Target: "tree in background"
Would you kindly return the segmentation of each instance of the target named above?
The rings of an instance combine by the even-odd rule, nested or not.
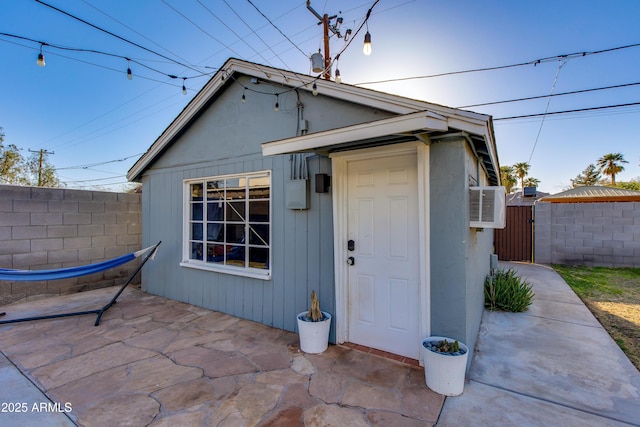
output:
[[[624,169],[623,163],[629,163],[626,161],[621,153],[610,153],[606,154],[597,160],[598,170],[602,173],[611,177],[611,185],[614,186],[616,185],[615,180],[615,175],[623,171]]]
[[[593,164],[591,164],[586,168],[579,174],[575,178],[570,180],[574,189],[581,186],[592,186],[601,183],[601,174],[597,167]]]
[[[45,150],[33,153],[27,160],[23,157],[18,147],[13,144],[4,145],[4,133],[2,128],[0,128],[0,183],[7,184],[50,187],[58,187],[62,186],[53,166],[49,160]]]
[[[626,182],[617,182],[615,186],[619,188],[630,190],[640,191],[640,178],[635,178],[630,181]]]
[[[517,178],[515,175],[514,170],[512,166],[500,166],[501,185],[505,187],[507,194],[510,194],[517,183]]]
[[[24,165],[24,159],[18,147],[13,144],[4,145],[4,138],[5,134],[0,126],[0,182],[4,184],[25,184],[25,180],[23,175]]]
[[[537,187],[540,183],[541,182],[539,179],[532,177],[526,177],[524,181],[524,186],[527,187]]]
[[[513,167],[515,175],[520,179],[521,183],[521,187],[524,192],[525,185],[524,180],[525,178],[528,174],[530,167],[529,163],[527,162],[522,162],[520,163],[516,163]]]

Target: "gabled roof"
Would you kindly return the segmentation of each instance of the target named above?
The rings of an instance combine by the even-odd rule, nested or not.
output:
[[[598,186],[582,186],[539,199],[543,202],[562,203],[595,202],[611,202],[634,201],[640,202],[640,191],[629,190],[614,187]]]
[[[220,69],[198,93],[130,169],[126,177],[131,181],[139,181],[142,175],[165,150],[175,142],[180,135],[218,93],[223,90],[228,83],[239,75],[243,75],[270,81],[279,85],[293,87],[311,92],[314,82],[322,95],[407,116],[406,119],[384,119],[378,123],[378,129],[385,128],[380,134],[391,135],[396,128],[400,133],[399,122],[416,124],[415,113],[421,112],[425,126],[407,131],[417,134],[416,138],[434,140],[443,139],[453,134],[461,135],[467,139],[471,147],[481,160],[492,184],[498,185],[499,166],[491,116],[448,107],[346,84],[340,84],[314,77],[231,58]],[[338,134],[346,131],[354,135],[354,125],[345,128],[322,132]],[[290,142],[299,142],[295,137],[280,143],[281,150],[292,148]],[[308,142],[314,139],[313,134],[304,135]],[[277,149],[269,154],[280,154]]]

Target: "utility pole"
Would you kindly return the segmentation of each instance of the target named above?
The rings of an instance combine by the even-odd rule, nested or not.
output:
[[[29,149],[28,151],[34,153],[39,153],[39,158],[38,179],[38,187],[42,186],[42,173],[43,155],[46,154],[56,154],[52,151],[48,151],[43,149],[37,150],[33,150]]]
[[[319,20],[318,25],[323,24],[324,44],[324,73],[323,75],[326,80],[331,80],[331,68],[330,70],[331,63],[329,39],[329,31],[341,38],[343,37],[340,32],[339,28],[343,20],[341,17],[337,19],[335,24],[331,25],[330,21],[338,16],[337,15],[329,16],[326,14],[322,15],[322,16],[311,7],[311,1],[307,0],[306,5],[308,10]],[[352,30],[347,30],[346,35],[350,34]]]

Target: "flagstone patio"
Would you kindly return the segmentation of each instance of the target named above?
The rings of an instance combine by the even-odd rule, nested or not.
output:
[[[55,403],[70,404],[72,409],[67,415],[80,426],[173,426],[177,425],[236,426],[419,426],[436,424],[445,398],[426,388],[422,368],[342,346],[332,346],[320,356],[300,352],[296,334],[145,293],[129,287],[110,310],[105,313],[99,326],[94,327],[95,316],[83,316],[0,325],[0,350]],[[98,308],[109,300],[118,288],[109,288],[6,306],[4,319]]]

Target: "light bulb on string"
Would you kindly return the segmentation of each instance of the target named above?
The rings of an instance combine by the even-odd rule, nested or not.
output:
[[[371,40],[371,36],[369,32],[367,31],[364,38],[363,53],[368,56],[371,55],[372,51]]]
[[[133,78],[132,71],[130,67],[130,60],[127,58],[126,57],[127,61],[127,78],[128,80],[132,80]]]
[[[183,77],[182,93],[183,95],[187,95],[187,90],[185,85],[186,79],[186,77]]]
[[[40,51],[38,55],[36,63],[39,67],[43,67],[46,65],[44,56],[42,51],[43,45],[41,42]]]
[[[241,102],[244,104],[246,101],[246,95],[245,97],[246,87],[245,89],[244,87],[243,92],[241,99]]]
[[[276,101],[274,107],[274,112],[278,112],[279,110],[279,101],[278,103],[279,98],[279,94],[274,95],[276,96]]]
[[[336,68],[335,75],[335,82],[339,84],[341,83],[341,75],[339,69]]]
[[[317,85],[314,81],[312,88],[312,92],[313,96],[317,96],[318,94],[318,90]]]

